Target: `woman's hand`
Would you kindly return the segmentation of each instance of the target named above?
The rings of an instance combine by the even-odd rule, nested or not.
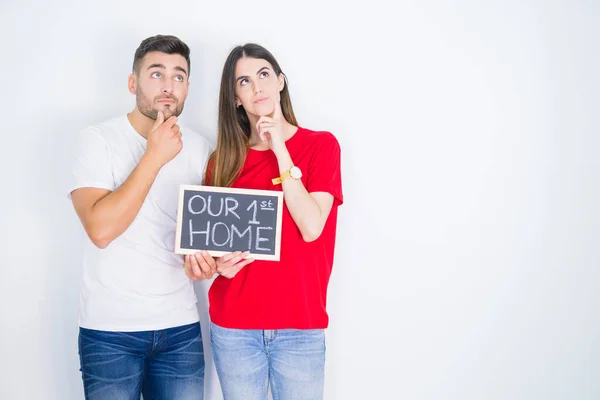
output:
[[[277,154],[280,150],[285,149],[285,141],[283,131],[283,119],[281,107],[279,100],[271,99],[274,103],[274,110],[271,116],[261,116],[258,120],[256,126],[257,131],[261,140],[268,143],[270,149],[274,151]]]
[[[250,253],[249,251],[243,252],[235,252],[229,253],[217,259],[216,263],[216,267],[217,273],[225,277],[231,279],[244,267],[255,260],[251,258],[247,258]]]

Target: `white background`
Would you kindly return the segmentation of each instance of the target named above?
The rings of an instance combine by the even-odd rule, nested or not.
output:
[[[78,130],[131,110],[135,101],[125,87],[136,47],[143,38],[160,33],[177,35],[192,47],[192,84],[182,120],[214,142],[221,68],[232,46],[254,41],[272,50],[287,75],[296,113],[302,126],[334,132],[342,147],[345,204],[340,209],[336,258],[329,294],[330,327],[327,332],[326,399],[508,399],[600,399],[600,249],[599,108],[600,78],[600,4],[596,1],[389,1],[300,1],[292,2],[210,1],[0,1],[1,107],[0,286],[2,325],[0,332],[0,399],[82,399],[76,340],[82,230],[66,195],[68,157]],[[206,399],[221,399],[218,382],[208,353]],[[197,287],[206,332],[206,286]]]

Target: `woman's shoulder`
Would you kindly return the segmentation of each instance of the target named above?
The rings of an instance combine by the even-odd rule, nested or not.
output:
[[[336,137],[332,132],[324,130],[313,130],[303,127],[299,126],[299,132],[305,141],[315,143],[330,143],[334,145],[339,145],[338,141]]]

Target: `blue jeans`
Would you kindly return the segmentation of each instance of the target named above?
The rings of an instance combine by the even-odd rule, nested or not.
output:
[[[130,332],[110,332],[80,328],[79,337],[79,351],[85,398],[91,400],[139,400],[142,393],[145,400],[172,399],[182,400],[203,399],[205,362],[199,322],[188,325],[156,331]]]
[[[306,330],[286,329],[278,330],[246,330],[223,328],[211,322],[211,344],[216,368],[225,400],[266,400],[270,383],[273,400],[301,399],[306,400],[319,400],[323,399],[325,355],[326,351],[324,329]]]

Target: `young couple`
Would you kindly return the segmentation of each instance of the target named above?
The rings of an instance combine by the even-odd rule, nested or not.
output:
[[[145,39],[136,51],[128,84],[129,93],[136,95],[136,107],[129,113],[83,130],[72,171],[70,198],[88,236],[84,252],[79,325],[79,355],[86,399],[157,399],[203,399],[205,360],[193,281],[209,279],[218,274],[209,291],[211,344],[224,399],[266,399],[269,385],[274,399],[319,399],[323,397],[327,289],[333,262],[338,207],[343,201],[340,168],[340,148],[334,135],[300,127],[293,111],[285,75],[270,51],[254,43],[233,48],[224,64],[220,88],[217,144],[214,152],[206,139],[178,123],[189,90],[190,48],[176,37],[160,35]],[[247,253],[234,252],[215,259],[203,251],[183,257],[174,253],[178,192],[180,183],[284,191],[281,254],[280,262],[252,260]]]

